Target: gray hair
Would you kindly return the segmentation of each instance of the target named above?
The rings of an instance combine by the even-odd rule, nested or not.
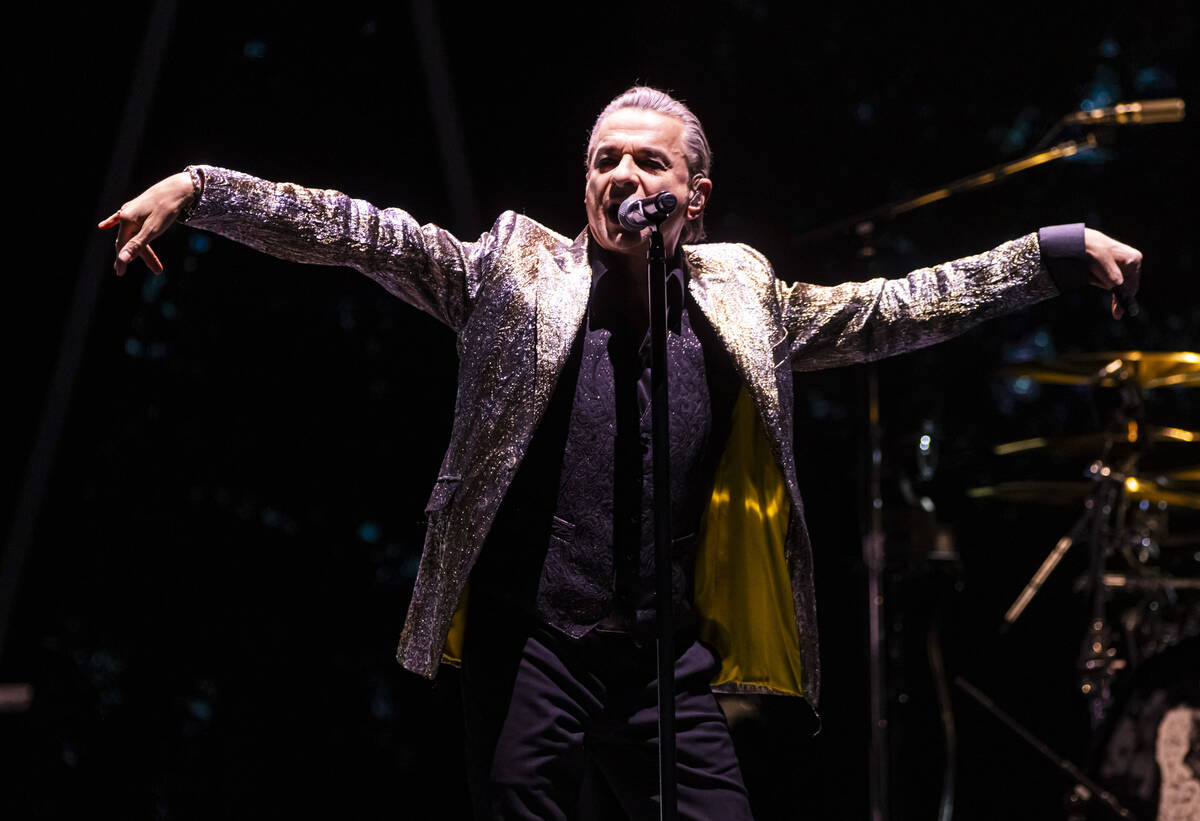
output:
[[[631,109],[647,110],[675,118],[682,122],[684,150],[690,178],[698,174],[708,178],[711,172],[712,154],[705,132],[699,120],[687,105],[660,90],[645,86],[634,86],[612,100],[602,111],[595,121],[589,137],[585,165],[589,168],[597,137],[597,133],[603,121],[618,110]],[[693,243],[704,239],[703,213],[697,220],[685,222],[680,240],[685,243]]]

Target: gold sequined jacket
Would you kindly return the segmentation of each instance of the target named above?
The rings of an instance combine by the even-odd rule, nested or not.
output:
[[[987,319],[1058,294],[1042,263],[1036,233],[984,253],[912,272],[901,279],[876,279],[827,287],[780,281],[764,255],[741,243],[683,246],[690,292],[724,344],[743,383],[728,447],[719,465],[697,552],[695,597],[704,636],[724,657],[717,689],[802,694],[814,707],[819,699],[820,673],[812,556],[794,463],[792,370],[814,370],[877,359],[941,341]],[[338,192],[270,182],[234,171],[197,165],[204,184],[185,221],[278,257],[302,263],[348,266],[368,275],[390,292],[440,320],[456,332],[460,367],[451,439],[427,507],[427,536],[396,658],[405,668],[432,679],[441,661],[457,653],[451,623],[461,623],[468,576],[547,404],[585,313],[591,279],[586,230],[573,241],[520,214],[505,212],[477,241],[465,242],[396,208],[381,209]]]

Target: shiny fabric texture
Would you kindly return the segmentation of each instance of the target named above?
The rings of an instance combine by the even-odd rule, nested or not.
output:
[[[186,222],[290,261],[355,267],[397,296],[434,316],[457,332],[460,369],[451,440],[428,505],[428,534],[396,658],[409,670],[433,678],[467,577],[549,399],[585,312],[591,280],[586,230],[571,240],[522,215],[507,211],[475,242],[462,242],[434,225],[422,225],[400,208],[381,209],[338,192],[267,181],[234,171],[198,165],[204,187]],[[1036,234],[1029,234],[981,254],[919,270],[899,279],[877,279],[828,287],[781,281],[762,254],[742,244],[703,244],[683,247],[691,294],[727,349],[749,395],[790,501],[785,549],[802,665],[802,693],[813,707],[818,702],[820,674],[811,551],[796,479],[792,437],[792,370],[813,370],[883,358],[944,340],[981,321],[1058,294],[1042,263]]]

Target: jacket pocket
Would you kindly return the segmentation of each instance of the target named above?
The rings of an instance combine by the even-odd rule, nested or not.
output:
[[[439,476],[436,481],[432,492],[425,509],[426,514],[443,510],[451,501],[461,481],[461,476]]]

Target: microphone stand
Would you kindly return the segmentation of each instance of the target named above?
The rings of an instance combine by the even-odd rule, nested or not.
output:
[[[651,352],[652,460],[653,474],[657,634],[659,746],[660,819],[674,821],[677,815],[674,649],[674,622],[671,557],[671,521],[669,420],[667,346],[667,277],[664,241],[658,225],[651,225],[648,270]]]

